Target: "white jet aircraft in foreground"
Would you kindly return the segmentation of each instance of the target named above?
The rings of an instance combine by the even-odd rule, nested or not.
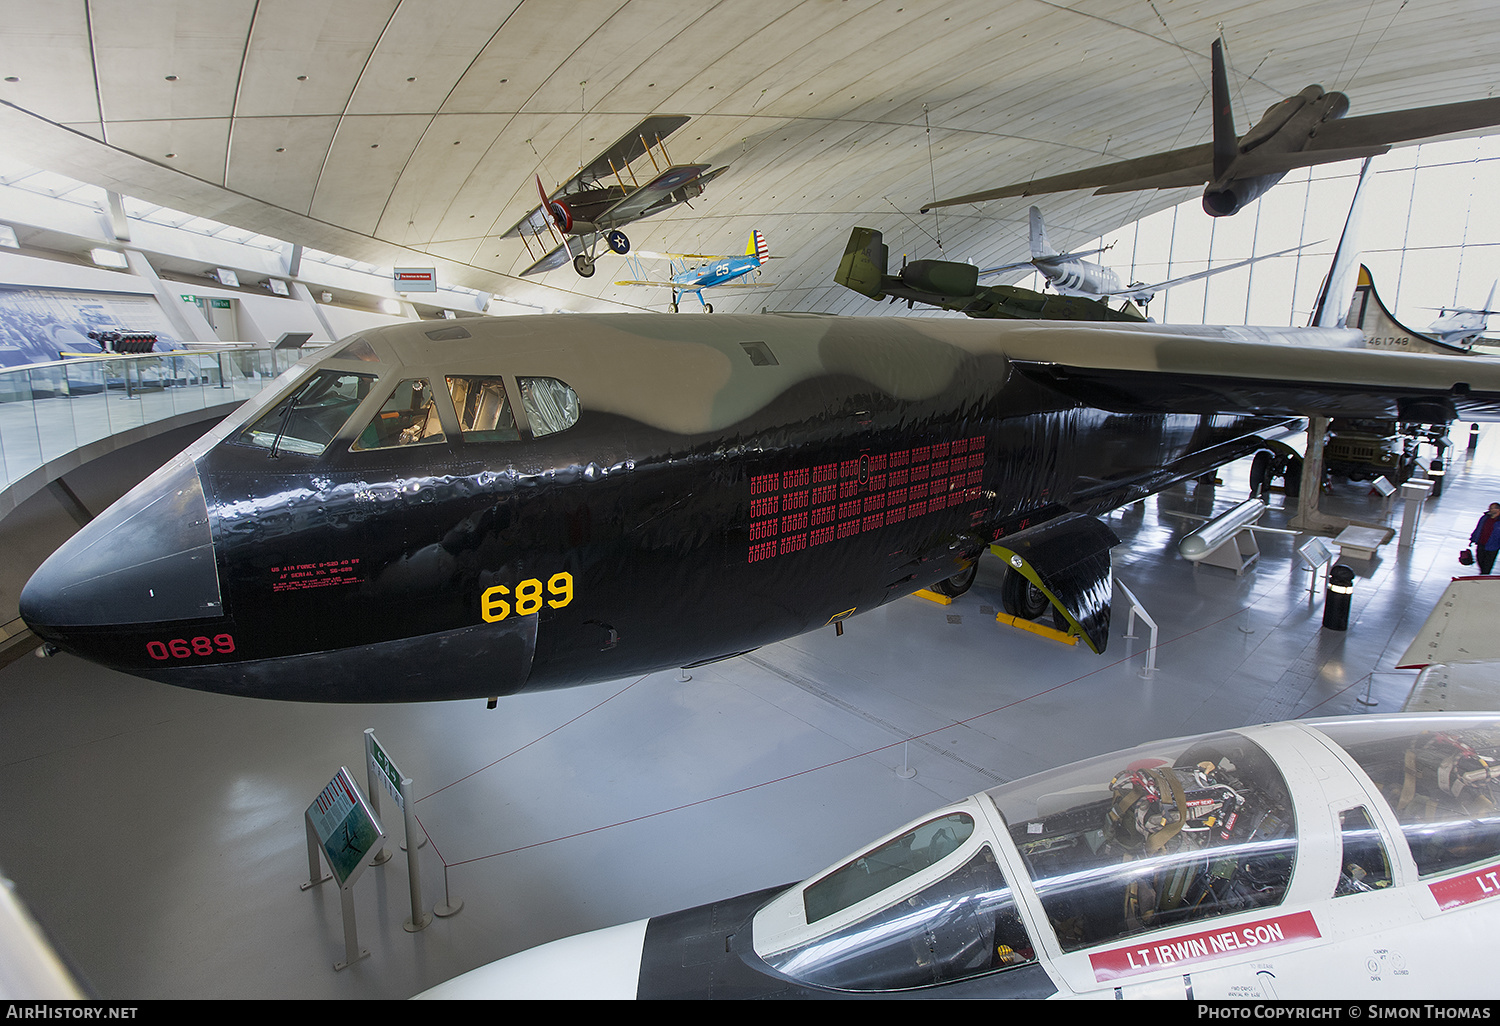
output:
[[[535,997],[704,998],[887,996],[1263,999],[1493,999],[1493,941],[1500,924],[1500,713],[1368,716],[1263,725],[1149,744],[1017,780],[942,808],[801,882],[547,944],[473,970],[419,996],[427,998]]]

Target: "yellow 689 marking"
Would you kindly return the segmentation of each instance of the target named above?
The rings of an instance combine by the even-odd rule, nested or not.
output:
[[[481,616],[487,622],[499,622],[514,614],[520,616],[530,615],[538,612],[544,604],[551,608],[560,608],[569,604],[574,596],[574,582],[570,573],[560,572],[547,579],[545,593],[548,597],[544,599],[544,587],[540,580],[534,578],[521,581],[516,587],[513,597],[508,586],[494,586],[484,591],[481,596]]]

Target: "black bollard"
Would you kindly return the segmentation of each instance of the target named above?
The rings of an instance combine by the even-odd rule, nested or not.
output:
[[[1429,477],[1432,482],[1430,497],[1435,498],[1440,496],[1445,472],[1442,458],[1431,460],[1429,471]]]
[[[1351,568],[1343,564],[1335,564],[1330,571],[1326,587],[1323,626],[1328,629],[1342,631],[1347,630],[1355,575]]]
[[[1479,427],[1478,423],[1471,424],[1468,445],[1468,451],[1472,453],[1476,450],[1479,436]]]

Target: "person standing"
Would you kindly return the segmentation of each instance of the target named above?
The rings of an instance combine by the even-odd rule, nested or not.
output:
[[[1482,515],[1470,537],[1470,542],[1474,544],[1476,558],[1481,574],[1490,575],[1495,562],[1497,551],[1500,551],[1500,503],[1491,503],[1486,513]]]

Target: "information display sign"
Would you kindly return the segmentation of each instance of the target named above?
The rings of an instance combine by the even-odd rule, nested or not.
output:
[[[384,832],[346,767],[339,772],[322,791],[306,811],[307,819],[324,851],[329,866],[342,887],[357,877],[364,867],[366,858],[383,840]]]
[[[390,757],[379,744],[372,731],[367,731],[368,743],[367,749],[368,767],[373,777],[379,780],[387,791],[403,810],[405,805],[401,787],[402,777],[399,770]]]
[[[393,283],[396,291],[404,293],[417,292],[437,292],[436,268],[395,267],[393,271]]]

